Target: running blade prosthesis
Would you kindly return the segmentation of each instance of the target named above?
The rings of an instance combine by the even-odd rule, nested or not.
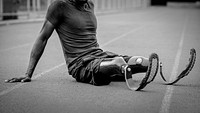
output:
[[[168,85],[172,85],[176,83],[181,79],[186,76],[187,76],[194,66],[196,59],[196,51],[193,47],[190,51],[190,55],[189,62],[186,66],[186,68],[177,76],[175,80],[168,82],[166,80],[163,74],[162,69],[162,62],[160,62],[160,74],[162,78],[166,83],[164,84]]]
[[[126,83],[129,89],[132,90],[138,91],[146,87],[147,85],[148,84],[153,81],[158,71],[159,65],[159,59],[157,54],[156,53],[152,53],[149,58],[149,63],[150,61],[148,68],[148,69],[145,76],[141,81],[141,82],[138,83],[140,84],[135,83],[137,82],[133,80],[132,75],[131,68],[127,65],[123,66],[122,69],[123,72],[121,73],[124,73],[125,77]]]

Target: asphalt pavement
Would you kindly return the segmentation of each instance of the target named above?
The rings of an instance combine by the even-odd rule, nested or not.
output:
[[[190,48],[195,48],[197,53],[197,57],[195,65],[193,69],[188,76],[184,78],[175,85],[171,86],[164,85],[159,73],[154,82],[150,84],[141,91],[133,91],[129,90],[124,82],[113,82],[109,85],[105,86],[93,86],[89,84],[79,83],[74,80],[68,73],[59,39],[55,31],[50,38],[44,53],[38,64],[33,76],[33,81],[29,83],[4,83],[4,80],[9,78],[23,76],[26,71],[32,46],[44,22],[40,21],[36,22],[7,25],[0,26],[0,113],[200,113],[200,69],[199,71],[200,61],[199,57],[200,49],[200,8],[196,7],[151,7],[143,9],[139,9],[132,11],[108,14],[104,15],[98,15],[98,25],[97,36],[100,46],[103,50],[110,51],[123,55],[140,56],[148,57],[153,52],[157,53],[160,59],[163,63],[163,71],[167,80],[173,80],[185,67],[188,62]],[[137,74],[133,76],[142,76],[145,74]]]

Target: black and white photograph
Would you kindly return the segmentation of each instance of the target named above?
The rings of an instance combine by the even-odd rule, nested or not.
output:
[[[0,0],[0,113],[200,113],[200,54],[200,0]]]

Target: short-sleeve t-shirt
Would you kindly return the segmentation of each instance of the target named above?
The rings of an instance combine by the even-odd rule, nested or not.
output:
[[[60,39],[64,54],[65,58],[67,64],[71,63],[74,60],[82,55],[90,54],[91,51],[101,51],[97,42],[96,36],[97,22],[96,18],[94,14],[94,4],[90,1],[89,1],[82,6],[81,7],[77,7],[74,3],[68,0],[55,0],[49,7],[47,12],[46,19],[53,24]]]

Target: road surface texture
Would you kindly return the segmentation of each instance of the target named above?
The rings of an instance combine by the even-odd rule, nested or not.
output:
[[[140,9],[133,11],[103,15],[98,16],[98,33],[97,35],[100,46],[105,50],[112,51],[121,54],[134,55],[138,56],[139,55],[147,57],[153,52],[157,53],[163,63],[163,72],[165,75],[167,80],[173,80],[188,63],[189,54],[190,48],[195,48],[197,52],[196,64],[190,74],[173,86],[164,85],[164,83],[159,74],[159,72],[154,82],[149,85],[142,91],[130,91],[124,82],[113,82],[107,86],[94,86],[89,84],[79,83],[74,80],[68,73],[61,47],[60,42],[56,33],[53,34],[48,43],[44,53],[37,67],[33,76],[33,81],[29,83],[4,83],[4,80],[9,78],[22,76],[26,71],[29,59],[30,52],[34,42],[42,26],[42,22],[18,24],[0,26],[0,113],[200,113],[200,68],[199,70],[200,62],[199,56],[200,50],[200,7],[148,7],[150,8]],[[138,76],[139,74],[134,75]]]

